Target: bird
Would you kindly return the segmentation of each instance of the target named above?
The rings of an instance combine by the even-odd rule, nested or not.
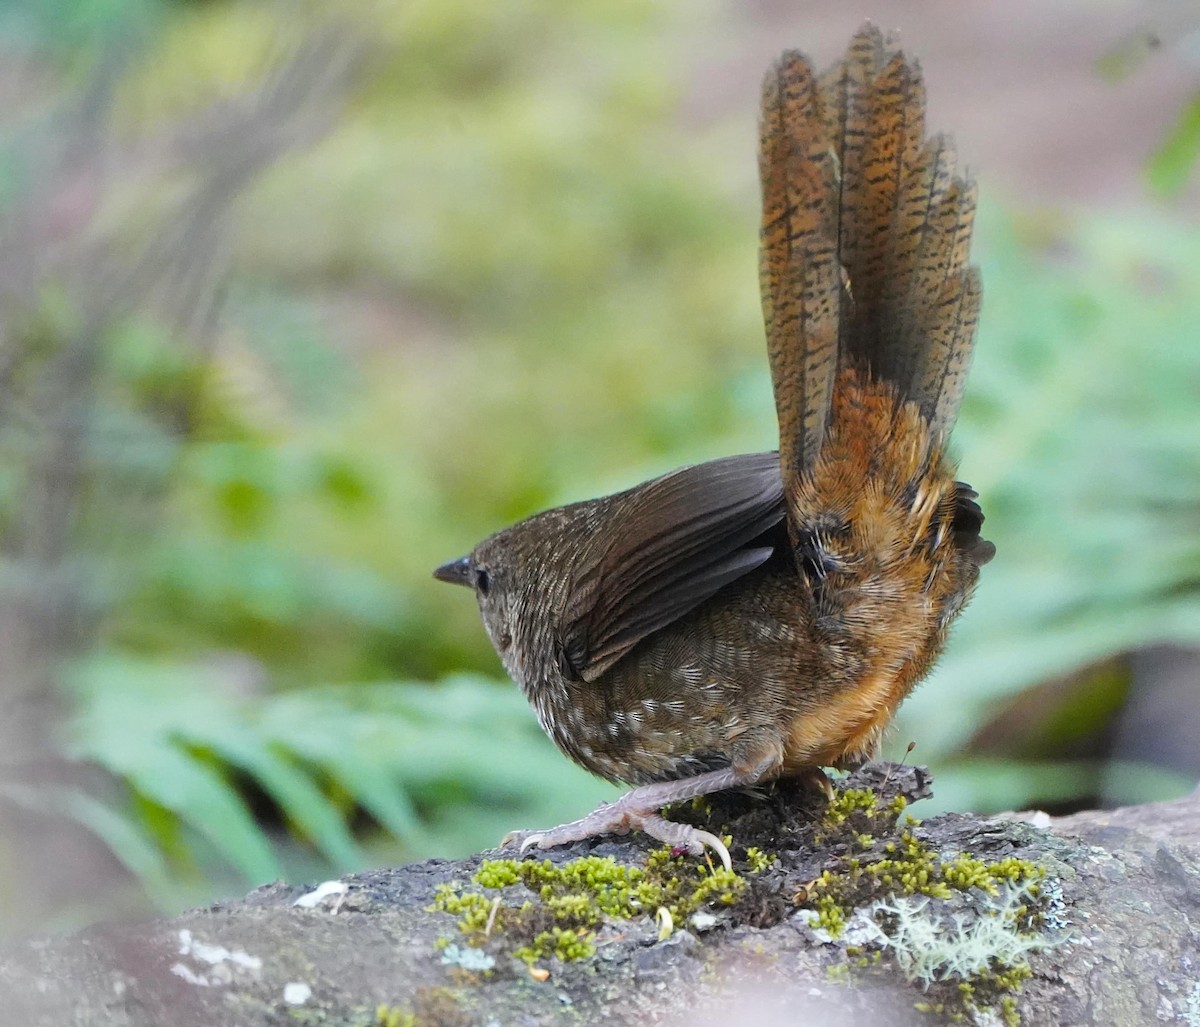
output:
[[[948,448],[974,347],[981,297],[980,272],[968,261],[977,192],[946,135],[926,133],[924,83],[920,66],[870,22],[855,33],[842,59],[820,74],[799,51],[785,51],[767,71],[762,88],[758,162],[762,196],[759,272],[768,356],[779,429],[778,451],[724,457],[677,469],[618,493],[544,511],[492,535],[433,573],[437,579],[473,589],[489,639],[556,747],[585,769],[631,790],[573,822],[539,831],[515,831],[502,842],[528,852],[633,829],[696,856],[710,848],[730,868],[729,848],[714,833],[664,817],[662,807],[726,789],[747,788],[789,776],[829,785],[823,768],[852,769],[873,759],[899,704],[927,673],[996,548],[980,536],[984,518],[976,492],[960,480]]]

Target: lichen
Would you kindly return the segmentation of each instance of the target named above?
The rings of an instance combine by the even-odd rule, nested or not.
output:
[[[469,946],[460,946],[452,944],[448,944],[440,947],[442,964],[456,966],[466,971],[476,973],[486,973],[494,968],[495,962],[493,957],[479,949]]]
[[[815,834],[836,857],[836,863],[798,893],[796,902],[806,908],[809,925],[820,939],[845,941],[848,973],[869,968],[886,956],[910,982],[920,985],[927,995],[916,1007],[958,1022],[975,1021],[986,1010],[1010,1025],[1019,1021],[1014,996],[1030,973],[1026,955],[1058,943],[1053,931],[1063,926],[1060,890],[1037,863],[1013,857],[991,862],[969,853],[938,854],[919,836],[919,821],[908,815],[903,797],[884,802],[872,791],[851,788],[836,796],[825,810]]]
[[[458,916],[458,928],[472,948],[507,946],[512,955],[532,965],[551,956],[567,962],[587,958],[595,953],[596,931],[602,923],[654,916],[663,909],[672,923],[679,923],[704,906],[732,906],[746,889],[745,880],[736,873],[680,858],[666,848],[650,853],[644,868],[620,864],[610,857],[589,856],[562,863],[501,859],[484,861],[473,876],[471,888],[447,883],[438,887],[432,909]],[[767,858],[760,855],[752,866]]]
[[[880,899],[856,913],[854,922],[862,928],[859,938],[890,952],[906,979],[926,987],[936,982],[952,981],[969,985],[978,977],[999,967],[1022,967],[1027,953],[1043,950],[1054,943],[1049,937],[1023,929],[1020,919],[1031,885],[1028,881],[1022,886],[1011,888],[981,911],[981,915],[971,915],[940,908],[928,897],[898,896]],[[960,986],[960,993],[970,994]]]
[[[1185,1022],[1190,1027],[1200,1027],[1200,981],[1196,981],[1193,985],[1186,1002],[1186,1006],[1182,1015]]]

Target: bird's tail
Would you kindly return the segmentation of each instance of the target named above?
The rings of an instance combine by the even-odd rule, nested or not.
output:
[[[760,270],[765,321],[780,429],[781,464],[785,481],[801,474],[814,463],[833,417],[835,382],[849,368],[892,386],[898,398],[919,408],[935,444],[942,442],[955,420],[972,351],[980,300],[979,271],[967,263],[975,203],[974,184],[956,173],[954,148],[944,136],[924,137],[925,92],[920,70],[868,23],[855,35],[844,58],[819,77],[801,54],[786,51],[766,75],[762,99],[760,167],[763,197]]]

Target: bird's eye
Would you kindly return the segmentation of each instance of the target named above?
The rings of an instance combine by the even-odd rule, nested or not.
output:
[[[484,596],[488,595],[491,587],[491,580],[489,572],[485,569],[481,568],[476,568],[476,587],[479,593]]]

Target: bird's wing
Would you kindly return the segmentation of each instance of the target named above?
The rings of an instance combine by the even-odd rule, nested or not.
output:
[[[775,550],[762,536],[783,524],[785,512],[778,456],[774,452],[725,458],[679,469],[626,493],[615,508],[614,519],[576,563],[560,624],[559,652],[565,673],[595,681],[645,637],[686,615],[725,586],[763,564]]]

